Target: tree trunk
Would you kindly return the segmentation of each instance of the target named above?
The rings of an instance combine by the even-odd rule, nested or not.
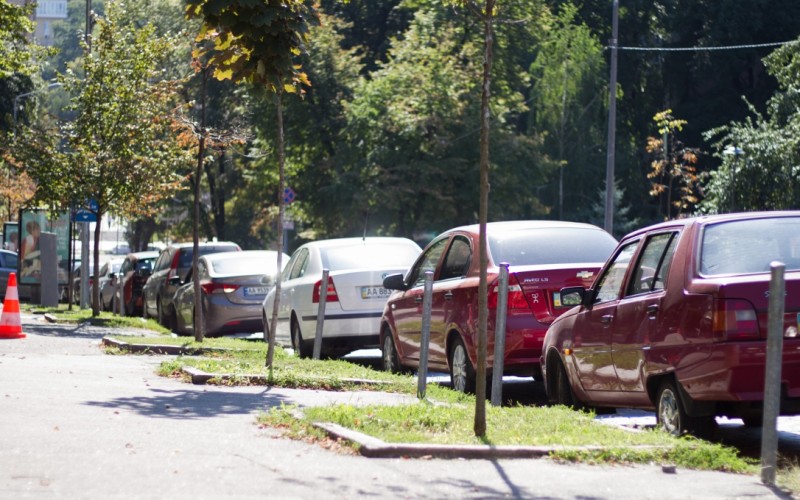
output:
[[[192,271],[194,298],[193,325],[194,338],[198,342],[202,342],[204,338],[203,323],[203,315],[201,289],[197,274],[199,255],[200,195],[200,182],[203,171],[206,137],[206,85],[210,69],[206,68],[201,73],[202,80],[201,85],[200,134],[198,146],[198,155],[194,181],[193,228],[193,252]]]
[[[494,0],[486,0],[484,18],[485,40],[483,74],[483,82],[481,102],[480,159],[479,235],[480,242],[479,249],[480,275],[479,279],[476,384],[476,401],[474,429],[476,437],[484,437],[486,433],[486,373],[487,351],[488,289],[487,277],[488,257],[486,229],[488,214],[489,172],[489,149],[490,111],[489,107],[493,48],[493,30]]]
[[[279,83],[275,98],[276,102],[276,111],[278,142],[279,186],[278,194],[279,214],[277,225],[278,238],[277,259],[277,266],[278,272],[275,285],[275,298],[271,315],[271,320],[269,324],[269,332],[264,332],[266,338],[268,336],[268,346],[266,362],[266,366],[270,368],[270,380],[272,377],[272,373],[274,354],[274,349],[277,325],[277,319],[281,295],[281,274],[284,239],[283,223],[285,210],[284,196],[285,182],[285,157],[284,130],[282,108],[282,87]]]

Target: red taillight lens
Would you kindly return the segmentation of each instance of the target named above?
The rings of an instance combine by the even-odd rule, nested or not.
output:
[[[231,293],[235,291],[239,288],[239,285],[214,282],[201,282],[200,285],[204,293],[208,294],[219,293]]]
[[[339,301],[337,292],[332,278],[328,278],[326,303],[335,302]],[[320,291],[322,284],[322,280],[320,280],[315,283],[313,290],[312,301],[314,303],[319,303],[320,299]]]
[[[507,310],[520,309],[527,309],[529,306],[524,294],[522,288],[517,281],[515,276],[509,276],[509,282],[507,302]],[[496,281],[489,286],[488,307],[491,310],[496,310],[499,296],[499,283]]]
[[[712,323],[712,328],[715,338],[719,340],[746,340],[759,338],[759,329],[756,311],[752,305],[746,300],[718,300],[713,314]]]

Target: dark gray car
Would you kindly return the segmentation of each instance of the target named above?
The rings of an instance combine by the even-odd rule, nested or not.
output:
[[[16,273],[18,264],[18,255],[14,252],[6,250],[0,250],[0,298],[4,299],[5,297],[9,274],[12,272]]]
[[[192,267],[193,255],[193,242],[171,244],[161,251],[156,261],[153,273],[148,279],[144,286],[143,293],[143,314],[145,318],[155,317],[165,327],[172,329],[175,323],[175,312],[173,300],[178,285],[174,279],[185,280],[187,274]],[[199,256],[215,253],[234,251],[242,251],[238,244],[231,242],[200,242],[199,247]]]

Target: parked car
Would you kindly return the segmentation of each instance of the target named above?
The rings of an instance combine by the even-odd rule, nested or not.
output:
[[[713,430],[716,416],[741,417],[747,425],[760,425],[762,414],[770,272],[770,263],[778,259],[786,264],[786,284],[781,414],[800,414],[800,339],[796,336],[800,309],[800,212],[761,212],[701,217],[667,222],[638,230],[625,237],[590,288],[572,287],[561,290],[562,303],[576,305],[552,324],[546,336],[542,360],[548,397],[553,403],[605,407],[628,407],[655,410],[659,425],[673,434],[689,432],[703,435]]]
[[[120,270],[125,259],[111,259],[102,265],[100,271],[98,281],[100,300],[99,306],[101,310],[110,311],[112,310],[113,299],[115,291],[115,282],[114,278]]]
[[[84,268],[89,268],[89,276],[87,282],[87,299],[90,300],[91,294],[91,288],[93,284],[94,274],[94,268],[92,263],[85,267],[81,262],[75,266],[73,273],[72,288],[72,300],[73,304],[80,304],[81,280],[81,276],[84,272]]]
[[[111,286],[115,288],[114,301],[111,305],[112,310],[118,309],[116,304],[124,304],[124,314],[128,316],[142,315],[143,305],[143,288],[153,271],[158,252],[148,251],[129,253],[121,265],[119,272],[115,275],[111,282]],[[117,280],[121,280],[121,290],[117,291]]]
[[[290,343],[301,357],[309,357],[313,352],[320,295],[326,293],[326,305],[322,335],[322,352],[324,356],[337,356],[359,349],[378,346],[380,315],[389,292],[380,285],[385,276],[408,269],[422,250],[414,241],[404,238],[382,237],[324,239],[304,244],[295,251],[283,272],[276,335],[277,342]],[[268,293],[262,308],[264,331],[268,333],[275,299],[275,288]],[[328,283],[323,287],[322,280],[323,269],[329,269]]]
[[[566,285],[588,285],[616,245],[616,240],[600,228],[587,224],[553,221],[511,221],[489,223],[486,228],[489,260],[487,271],[489,316],[488,320],[487,369],[491,372],[494,356],[494,329],[498,296],[499,263],[509,263],[509,280],[505,338],[504,373],[538,377],[542,340],[549,324],[567,309],[558,300],[558,291]],[[471,225],[451,229],[436,237],[406,274],[389,276],[383,282],[384,288],[396,290],[389,298],[383,312],[380,335],[384,369],[392,372],[419,367],[423,294],[425,271],[434,271],[428,369],[449,372],[455,390],[473,392],[476,380],[479,272],[479,225]]]
[[[199,282],[203,306],[203,333],[209,336],[230,333],[247,333],[260,332],[263,328],[261,306],[269,290],[273,286],[279,273],[277,266],[277,251],[247,251],[209,254],[199,257],[197,278]],[[173,301],[176,312],[175,332],[181,334],[194,334],[195,293],[194,278],[190,269],[186,279],[177,290]],[[282,254],[282,269],[289,262],[289,255]],[[171,278],[177,282],[179,278]]]
[[[18,260],[18,256],[16,252],[5,250],[0,250],[0,298],[4,299],[5,297],[9,274],[13,272],[17,274]]]
[[[161,250],[156,261],[154,270],[144,287],[144,307],[143,314],[145,318],[153,317],[157,318],[160,324],[171,329],[175,326],[175,310],[172,302],[179,285],[173,278],[184,280],[193,263],[193,242],[172,244]],[[200,242],[199,247],[199,255],[231,251],[242,251],[238,244],[230,242]]]

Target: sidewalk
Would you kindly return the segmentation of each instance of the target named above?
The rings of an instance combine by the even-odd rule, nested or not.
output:
[[[404,396],[364,391],[340,393],[260,387],[224,387],[187,384],[155,375],[155,368],[165,356],[108,356],[97,345],[108,329],[51,325],[30,316],[22,317],[27,339],[0,341],[0,368],[2,417],[0,431],[0,498],[264,498],[350,498],[363,496],[402,498],[780,498],[779,493],[761,485],[757,477],[678,469],[675,473],[666,473],[658,466],[596,466],[556,463],[548,459],[434,459],[373,458],[337,453],[313,444],[279,438],[275,430],[254,425],[257,412],[282,404],[312,405],[339,402],[359,405],[398,400]]]

